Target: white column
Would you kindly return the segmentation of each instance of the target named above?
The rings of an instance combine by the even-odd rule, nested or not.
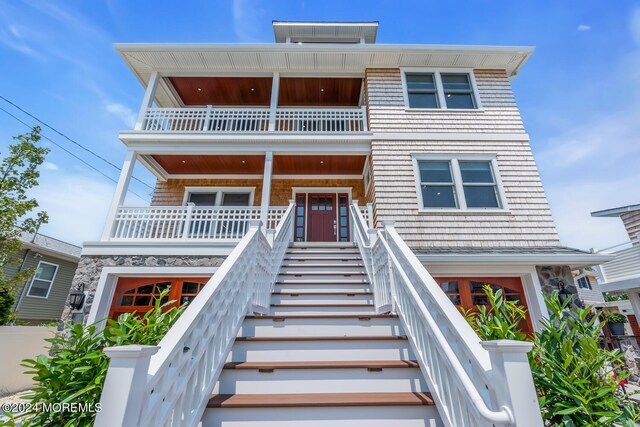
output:
[[[265,152],[265,162],[264,169],[262,190],[261,207],[260,220],[266,229],[268,228],[267,223],[270,200],[271,186],[272,174],[273,152]]]
[[[495,391],[496,403],[498,407],[505,407],[509,409],[513,418],[513,426],[543,427],[543,422],[527,355],[534,343],[511,340],[481,341],[482,347],[489,352],[491,364],[491,380]]]
[[[100,401],[103,409],[96,416],[94,427],[109,427],[113,426],[130,427],[138,426],[151,356],[158,352],[159,347],[155,346],[130,345],[126,346],[109,347],[104,349],[105,354],[111,359],[106,376]]]
[[[638,293],[639,288],[633,288],[635,289],[631,289],[626,293],[628,294],[632,309],[637,319],[640,319],[640,296]]]
[[[111,235],[114,225],[116,215],[119,208],[124,202],[130,182],[137,157],[136,151],[128,151],[122,168],[121,172],[107,217],[102,237],[102,241],[108,241]]]
[[[142,102],[138,117],[137,118],[134,129],[137,130],[142,130],[147,110],[147,109],[152,107],[154,101],[158,83],[159,81],[159,75],[157,71],[153,71],[151,75],[148,82]]]
[[[270,104],[269,122],[268,129],[270,131],[274,131],[276,122],[276,112],[278,104],[279,84],[280,77],[279,72],[274,72],[272,80],[272,88]]]

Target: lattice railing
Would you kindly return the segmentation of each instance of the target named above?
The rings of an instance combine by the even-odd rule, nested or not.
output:
[[[260,219],[260,207],[212,207],[190,206],[167,207],[163,206],[151,207],[122,207],[118,209],[112,229],[110,240],[239,240],[247,233],[249,221]],[[275,229],[288,207],[270,207],[267,222],[267,228]]]

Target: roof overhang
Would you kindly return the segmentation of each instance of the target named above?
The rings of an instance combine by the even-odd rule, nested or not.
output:
[[[433,254],[417,253],[416,256],[422,262],[428,264],[520,264],[543,265],[569,265],[572,270],[600,264],[612,260],[615,256],[602,254],[535,254],[537,253],[529,254],[525,253],[519,254],[498,254],[494,253],[480,254]]]
[[[383,44],[291,44],[276,43],[272,44],[117,44],[113,46],[145,88],[152,72],[157,71],[164,76],[178,76],[251,75],[277,72],[294,74],[301,73],[308,75],[363,75],[367,68],[432,67],[451,67],[505,70],[508,76],[515,76],[533,51],[534,47],[441,45]],[[177,102],[169,82],[163,80],[156,91],[156,102],[161,106],[173,106]]]
[[[286,43],[288,38],[292,41],[318,40],[329,39],[338,41],[341,40],[354,40],[359,42],[361,38],[366,44],[375,44],[378,27],[378,21],[364,22],[308,22],[286,21],[273,21],[274,34],[276,43]]]
[[[615,217],[619,216],[624,213],[633,211],[640,210],[640,204],[635,204],[637,205],[632,205],[621,207],[604,210],[593,212],[591,214],[592,217]]]
[[[630,278],[617,281],[607,282],[600,285],[602,292],[625,292],[634,289],[640,290],[640,276],[638,277]]]
[[[43,246],[29,242],[23,241],[23,247],[35,252],[45,255],[75,263],[79,262],[80,256],[74,256],[70,254],[43,247]]]

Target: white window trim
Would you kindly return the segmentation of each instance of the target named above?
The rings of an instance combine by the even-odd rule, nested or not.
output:
[[[403,94],[405,109],[412,111],[443,111],[470,112],[480,112],[484,111],[481,102],[477,86],[473,68],[436,68],[414,67],[400,67]],[[446,103],[441,77],[441,73],[447,73],[468,74],[471,84],[473,97],[477,108],[469,109],[448,109]],[[436,93],[440,106],[436,108],[411,108],[409,102],[406,78],[406,73],[428,73],[433,74],[436,86]]]
[[[503,184],[501,178],[496,156],[484,154],[414,154],[412,158],[414,170],[414,178],[419,212],[438,213],[508,213],[509,209]],[[451,166],[453,176],[457,208],[425,208],[423,203],[421,183],[419,166],[418,161],[429,161],[432,160],[449,161]],[[467,208],[466,201],[464,194],[463,183],[458,161],[490,161],[498,194],[498,200],[501,205],[497,208]]]
[[[49,283],[49,285],[46,296],[39,296],[30,294],[34,282],[36,279],[36,272],[33,276],[30,283],[28,291],[26,296],[33,298],[48,299],[49,295],[54,283],[59,269],[59,265],[44,261],[39,261],[36,271],[37,271],[41,264],[45,264],[50,265],[56,267],[52,278]],[[42,282],[46,282],[48,280],[41,279],[37,279]]]
[[[231,193],[249,193],[249,206],[254,206],[254,201],[255,187],[228,187],[186,186],[184,189],[183,201],[181,205],[186,206],[188,202],[189,195],[193,193],[216,193],[215,206],[221,206],[222,200],[222,192]]]

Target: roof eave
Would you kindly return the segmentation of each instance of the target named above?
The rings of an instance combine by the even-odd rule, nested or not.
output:
[[[583,268],[601,264],[613,260],[615,255],[599,254],[510,254],[497,254],[493,253],[485,254],[428,254],[420,253],[415,255],[422,262],[436,264],[522,264],[545,265],[568,265],[573,269]]]

